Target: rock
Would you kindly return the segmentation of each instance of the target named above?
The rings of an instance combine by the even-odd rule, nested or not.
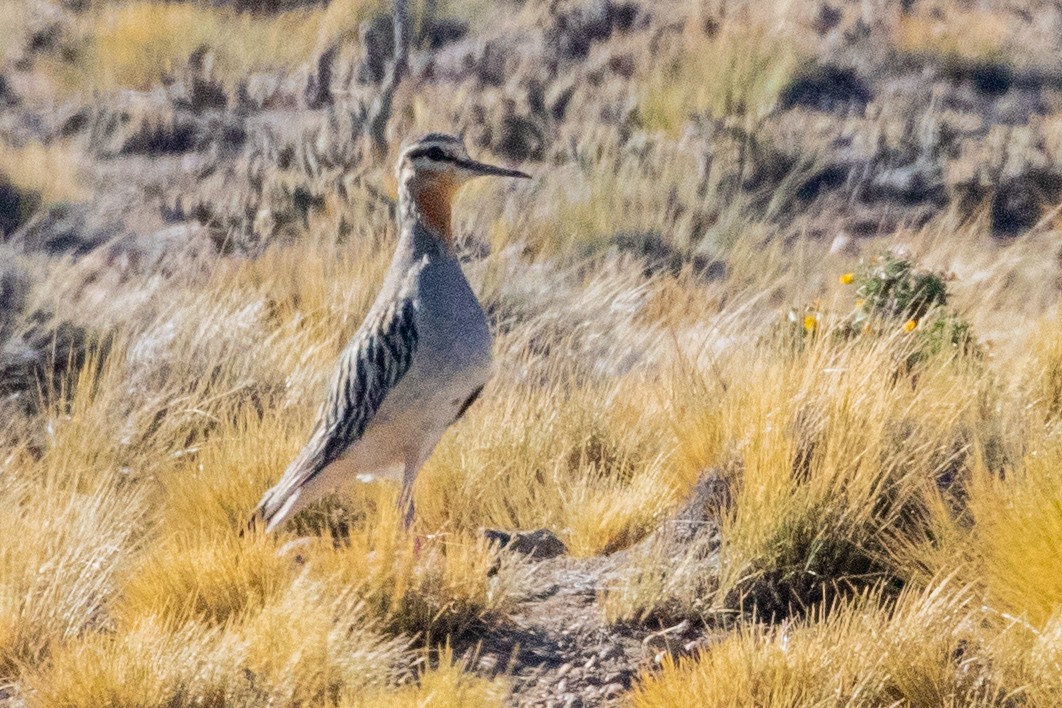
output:
[[[316,60],[315,67],[309,74],[304,92],[304,96],[308,109],[319,109],[332,104],[333,100],[331,86],[335,61],[339,50],[339,43],[333,41],[319,54]]]
[[[26,294],[30,285],[28,275],[14,260],[14,254],[7,248],[0,245],[0,339],[10,334],[17,316],[23,311],[26,301]]]
[[[974,89],[988,97],[999,97],[1007,93],[1011,88],[1015,81],[1014,71],[1006,62],[989,59],[969,62],[955,62],[943,67],[943,75],[955,83],[968,82]]]
[[[216,146],[227,154],[242,146],[246,138],[243,116],[221,109],[208,111],[203,107],[215,99],[190,96],[190,84],[176,84],[168,92],[158,91],[143,95],[131,94],[119,97],[112,101],[98,103],[84,114],[72,117],[62,128],[64,135],[85,130],[92,150],[99,156],[183,154]]]
[[[506,111],[501,120],[498,132],[498,138],[494,143],[494,149],[500,154],[512,160],[520,162],[541,160],[545,154],[546,144],[545,132],[540,124],[531,117],[516,114],[514,111]]]
[[[810,66],[798,74],[783,91],[779,100],[783,109],[800,106],[826,112],[854,108],[861,110],[872,100],[872,94],[866,82],[851,67],[841,67],[829,63]]]
[[[718,520],[732,506],[733,494],[730,481],[725,473],[717,469],[713,469],[702,474],[686,502],[673,519],[674,525],[675,540],[682,543],[691,542],[702,528]]]
[[[383,80],[389,63],[394,52],[394,32],[391,17],[385,14],[379,14],[362,23],[359,29],[360,45],[362,49],[362,56],[357,77],[358,82],[364,84],[378,84]]]
[[[995,121],[1000,124],[1017,126],[1028,125],[1031,116],[1051,114],[1052,110],[1051,105],[1046,99],[1043,92],[1037,86],[1019,89],[1011,89],[1004,94],[994,99],[993,113]]]
[[[498,544],[499,548],[522,553],[530,558],[541,559],[553,558],[567,553],[566,546],[555,534],[547,529],[539,529],[531,531],[519,531],[511,533],[499,530],[484,530],[483,534],[490,541]]]
[[[140,122],[136,129],[124,137],[117,152],[124,154],[145,154],[150,155],[177,154],[191,151],[195,149],[199,132],[199,122],[190,116],[179,113],[172,113],[167,116],[161,116],[156,120],[149,117]]]
[[[614,30],[625,31],[633,26],[638,16],[639,8],[636,3],[616,3],[609,0],[590,0],[567,7],[556,10],[551,25],[546,31],[545,39],[553,54],[566,61],[580,59],[586,56],[593,44],[609,38]]]
[[[215,61],[214,54],[207,45],[202,45],[190,55],[184,79],[185,90],[184,105],[192,111],[198,113],[214,110],[224,110],[228,104],[228,97],[224,84],[215,76],[214,67]],[[180,105],[176,100],[174,105]]]
[[[573,666],[571,663],[565,663],[561,665],[556,673],[556,678],[562,678],[572,670]]]
[[[0,176],[0,238],[11,234],[40,206],[40,197],[37,193],[18,189],[17,187]]]
[[[123,122],[134,122],[143,116],[157,122],[163,116],[179,112],[198,116],[204,114],[225,111],[229,102],[226,86],[216,75],[214,53],[204,44],[192,52],[185,66],[163,80],[164,87],[150,92],[121,94],[116,101],[101,102],[94,112],[97,119],[101,116],[115,118]],[[100,129],[85,118],[80,118],[79,122],[86,127]],[[63,127],[67,133],[76,126],[68,125]]]
[[[434,50],[463,39],[468,32],[468,25],[455,19],[440,18],[433,21],[425,33],[424,40],[429,48]]]
[[[633,77],[637,69],[637,62],[632,54],[628,53],[623,53],[610,57],[608,64],[608,68],[614,73],[625,79],[629,79]]]
[[[832,241],[829,252],[834,255],[841,254],[854,255],[854,248],[855,240],[847,233],[842,231],[837,234]]]
[[[18,105],[19,101],[18,97],[5,78],[1,73],[0,75],[0,107],[9,107]]]
[[[1062,192],[1062,176],[1045,170],[1029,172],[1001,183],[992,198],[991,207],[991,220],[994,233],[1005,237],[1017,235],[1035,226],[1039,221],[1046,205],[1056,204]]]
[[[0,396],[16,394],[28,410],[40,399],[38,393],[41,385],[53,385],[64,380],[69,372],[78,370],[85,365],[90,338],[85,330],[68,322],[57,322],[50,313],[39,311],[25,318],[17,334],[0,341]],[[96,357],[106,356],[105,342],[96,342]]]
[[[187,272],[190,266],[204,261],[214,256],[216,250],[209,230],[198,223],[179,223],[148,234],[127,234],[115,240],[105,248],[107,267],[124,272],[130,269],[142,273],[160,272],[167,273]]]
[[[604,686],[601,693],[602,697],[606,698],[606,699],[615,697],[623,693],[624,689],[623,685],[617,682],[612,682]]]
[[[90,222],[83,210],[71,205],[55,205],[44,211],[37,213],[11,236],[8,241],[15,248],[25,253],[45,253],[49,255],[83,255],[105,243],[118,234],[118,228],[115,224],[103,225]]]
[[[500,40],[493,40],[482,45],[478,54],[471,57],[475,75],[480,84],[487,86],[503,86],[510,76],[509,65],[513,54],[511,46]]]
[[[818,34],[823,35],[829,32],[839,25],[843,17],[843,12],[839,9],[832,6],[827,3],[822,3],[811,26]]]
[[[867,196],[879,199],[894,199],[905,202],[913,203],[925,200],[941,200],[944,195],[943,189],[944,183],[940,166],[928,160],[919,160],[908,165],[882,170],[874,176]]]
[[[547,103],[550,116],[555,120],[559,121],[563,119],[566,113],[571,100],[575,91],[575,83],[568,84],[557,84],[550,89],[545,99]]]

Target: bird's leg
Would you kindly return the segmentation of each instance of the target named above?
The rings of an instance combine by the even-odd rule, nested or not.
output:
[[[415,513],[415,505],[412,492],[412,485],[403,484],[402,491],[399,500],[399,508],[403,515],[403,522],[404,528],[408,531],[412,524]]]
[[[399,501],[399,509],[403,514],[403,525],[406,532],[408,533],[412,525],[415,513],[415,506],[412,491],[412,485],[404,482],[402,491]],[[419,535],[415,535],[413,541],[413,547],[414,557],[419,557],[422,545],[422,539]]]
[[[415,506],[413,492],[414,483],[418,472],[423,460],[413,454],[407,458],[402,481],[402,490],[399,500],[399,508],[403,515],[404,528],[408,534],[415,516]],[[419,535],[414,537],[414,555],[419,557],[423,539]]]
[[[411,527],[414,518],[415,510],[413,491],[414,484],[419,470],[423,464],[425,456],[416,451],[409,451],[406,455],[402,481],[402,490],[399,500],[400,510],[403,514],[404,528],[408,531]]]

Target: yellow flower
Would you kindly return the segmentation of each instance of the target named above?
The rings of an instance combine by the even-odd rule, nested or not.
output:
[[[912,331],[917,327],[918,323],[915,319],[909,319],[904,323],[903,327],[903,331],[908,333]]]
[[[809,314],[805,316],[803,322],[803,326],[806,331],[812,332],[816,329],[818,324],[818,320],[817,315]]]
[[[865,304],[865,299],[859,299],[855,302],[855,306],[858,308],[862,308]]]
[[[854,282],[854,273],[849,272],[844,274],[840,276],[840,283],[844,285],[848,285]]]

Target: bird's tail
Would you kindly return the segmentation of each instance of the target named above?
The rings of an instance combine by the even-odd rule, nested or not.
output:
[[[281,525],[301,507],[299,503],[302,493],[301,487],[296,485],[292,486],[286,485],[283,479],[279,484],[267,491],[257,506],[255,511],[248,521],[246,532],[253,533],[260,529],[269,534]]]
[[[248,523],[247,529],[253,531],[260,528],[269,533],[275,530],[297,512],[318,498],[322,492],[318,485],[309,484],[314,478],[319,469],[314,462],[318,456],[318,447],[311,441],[290,464],[277,483],[264,494]]]

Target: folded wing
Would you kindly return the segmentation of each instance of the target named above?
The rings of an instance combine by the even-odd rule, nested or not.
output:
[[[287,469],[278,483],[265,494],[259,504],[252,522],[264,521],[268,530],[272,530],[291,514],[302,489],[313,482],[322,471],[342,456],[345,451],[360,438],[389,393],[409,370],[418,344],[418,337],[415,325],[415,301],[411,296],[394,299],[388,306],[370,315],[341,356],[326,399],[320,410],[311,439]]]

